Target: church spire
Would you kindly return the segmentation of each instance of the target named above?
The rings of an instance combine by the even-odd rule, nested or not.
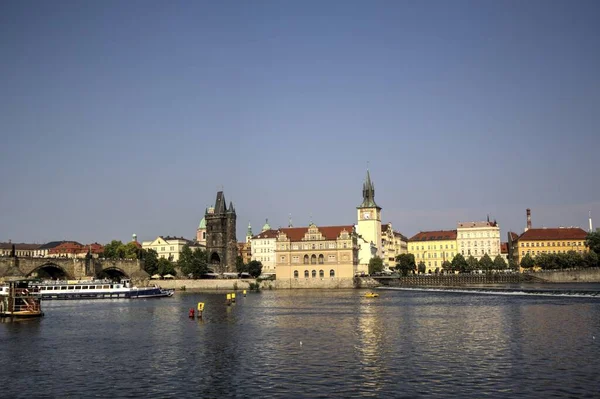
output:
[[[359,208],[367,208],[378,207],[374,200],[375,194],[375,189],[370,177],[370,173],[367,168],[367,174],[365,182],[363,184],[363,201]]]

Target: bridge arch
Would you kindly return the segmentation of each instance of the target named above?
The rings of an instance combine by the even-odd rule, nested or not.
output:
[[[52,262],[47,262],[37,267],[27,274],[27,277],[36,277],[44,279],[62,280],[71,279],[73,278],[64,268],[57,264]]]
[[[96,275],[97,278],[102,279],[119,280],[123,278],[130,278],[130,276],[122,269],[118,267],[113,266],[103,269],[99,272]]]

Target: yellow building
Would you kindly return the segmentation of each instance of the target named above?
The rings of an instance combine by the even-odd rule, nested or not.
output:
[[[275,253],[276,261],[276,284],[278,288],[334,288],[342,286],[352,287],[352,281],[357,269],[357,251],[356,236],[352,225],[344,226],[333,226],[317,227],[314,223],[306,227],[280,228],[277,236]]]
[[[580,255],[589,250],[585,245],[587,234],[582,228],[531,228],[520,235],[517,241],[518,255],[518,265],[524,257],[528,254],[532,257],[542,254],[550,254],[565,253],[569,251],[577,251]]]
[[[396,266],[396,257],[401,254],[408,253],[408,240],[405,236],[398,232],[394,231],[391,223],[381,225],[382,243],[381,245],[382,251],[381,255],[385,268],[392,268]]]
[[[435,272],[435,270],[441,271],[443,262],[446,260],[451,262],[454,257],[458,252],[457,248],[457,230],[443,230],[439,231],[433,231],[421,232],[412,237],[408,241],[408,252],[415,256],[415,261],[417,265],[421,262],[425,263],[427,273]]]
[[[191,241],[181,237],[158,236],[155,240],[149,241],[145,241],[141,244],[143,249],[152,249],[156,251],[159,258],[165,258],[174,262],[178,262],[181,251],[186,244],[195,248],[194,243]]]

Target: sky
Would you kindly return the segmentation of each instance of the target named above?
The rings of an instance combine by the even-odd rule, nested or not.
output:
[[[505,241],[508,230],[523,232],[526,208],[531,208],[534,227],[579,226],[587,230],[589,210],[600,228],[600,187],[598,173],[600,134],[600,1],[507,1],[169,1],[15,1],[0,1],[0,170],[4,179],[0,193],[0,241],[41,243],[56,240],[106,243],[114,239],[128,241],[135,232],[141,241],[168,234],[192,239],[207,206],[214,203],[220,189],[237,210],[237,239],[243,241],[249,221],[257,234],[267,217],[272,228],[287,226],[290,213],[295,226],[355,224],[366,172],[369,168],[384,221],[408,237],[425,230],[455,229],[458,221],[497,219]]]

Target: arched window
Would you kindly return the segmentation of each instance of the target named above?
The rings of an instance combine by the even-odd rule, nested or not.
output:
[[[316,270],[312,270],[312,278],[316,278]]]
[[[305,278],[308,278],[309,276],[309,271],[307,270],[305,270],[304,275]]]
[[[332,268],[330,271],[330,277],[335,277],[335,272]]]
[[[296,269],[294,272],[294,278],[298,279],[296,278],[298,278],[298,272]]]
[[[319,276],[320,278],[324,278],[324,271],[322,270],[319,271]]]
[[[323,254],[320,254],[318,258],[318,262],[319,264],[323,264],[324,262],[324,258]]]
[[[316,264],[317,262],[316,254],[315,256],[314,253],[311,257],[311,264]]]
[[[308,255],[305,255],[304,258],[304,262],[302,263],[307,264],[309,263],[309,259]]]

